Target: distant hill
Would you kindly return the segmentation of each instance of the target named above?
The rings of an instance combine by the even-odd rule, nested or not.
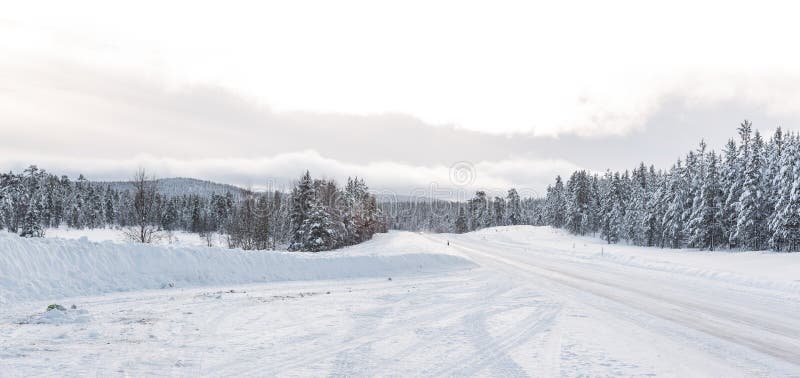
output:
[[[224,184],[211,181],[189,178],[177,177],[179,178],[166,178],[158,179],[160,193],[169,196],[192,195],[198,195],[207,197],[214,193],[221,194],[231,193],[237,196],[242,195],[246,190],[237,186],[228,184]],[[440,198],[435,199],[432,197],[424,195],[418,195],[396,194],[378,191],[373,193],[378,203],[409,202],[427,202],[432,200],[448,202],[448,199]],[[94,181],[93,184],[103,186],[109,185],[116,190],[133,190],[133,184],[129,181]],[[254,189],[255,192],[261,192],[264,190]]]
[[[219,194],[224,194],[231,193],[237,196],[243,194],[245,190],[237,186],[190,178],[166,178],[157,180],[159,183],[158,188],[160,193],[169,196],[192,195],[198,195],[206,197],[210,196],[214,193]],[[95,184],[104,186],[108,185],[117,190],[133,190],[133,184],[128,181],[115,181],[113,182],[94,182]]]
[[[405,202],[421,202],[438,201],[442,201],[447,202],[447,199],[435,198],[431,196],[423,195],[416,195],[396,194],[380,192],[375,192],[377,193],[373,193],[378,203]]]

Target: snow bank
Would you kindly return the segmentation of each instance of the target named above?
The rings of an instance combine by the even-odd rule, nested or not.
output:
[[[586,236],[574,236],[563,230],[546,227],[522,226],[505,226],[480,230],[462,236],[475,241],[485,241],[512,247],[533,253],[556,253],[561,258],[597,264],[607,263],[720,281],[771,290],[778,290],[792,292],[800,292],[800,253],[780,253],[765,251],[702,251],[695,249],[676,249],[634,246],[622,244],[609,244],[598,238]]]
[[[44,235],[47,238],[80,239],[85,238],[91,241],[98,242],[108,241],[119,242],[126,242],[125,236],[121,229],[109,228],[83,229],[73,229],[64,226],[57,228],[47,228]],[[164,233],[162,240],[155,244],[168,245],[195,246],[200,246],[204,247],[208,246],[208,242],[202,238],[199,234],[182,231],[173,231],[168,233]],[[221,235],[217,234],[213,234],[211,240],[212,246],[225,247],[226,245]]]
[[[377,253],[394,239],[391,235],[368,242],[344,252],[312,254],[264,251],[246,251],[217,248],[182,246],[158,246],[108,242],[92,242],[87,239],[71,240],[55,238],[25,239],[12,234],[0,232],[0,303],[5,303],[99,294],[109,292],[164,288],[171,286],[224,285],[274,281],[380,277],[396,275],[445,271],[473,267],[473,262],[457,256],[429,253]]]

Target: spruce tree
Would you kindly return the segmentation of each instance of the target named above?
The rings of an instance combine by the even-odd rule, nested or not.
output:
[[[109,184],[109,186],[106,187],[104,199],[104,207],[105,223],[108,225],[113,225],[116,219],[116,215],[114,203],[114,194]]]
[[[684,168],[679,160],[669,173],[669,183],[667,192],[665,198],[666,209],[662,223],[663,225],[663,243],[671,248],[683,248],[686,238],[685,231],[684,214],[687,195]]]
[[[317,252],[330,249],[335,246],[337,235],[331,218],[323,205],[314,199],[310,202],[307,217],[304,219],[299,231],[300,239],[299,245],[295,246],[295,250],[299,250],[313,252]]]
[[[576,234],[582,235],[588,232],[589,227],[590,209],[590,182],[586,171],[577,171],[569,178],[566,188],[566,196],[565,200],[566,204],[566,226],[569,231]]]
[[[614,173],[610,185],[606,207],[606,216],[604,232],[605,239],[609,243],[616,243],[625,238],[624,221],[626,209],[625,203],[626,197],[624,185],[624,180],[618,173]]]
[[[292,193],[292,207],[290,213],[290,218],[292,226],[292,233],[290,250],[303,250],[306,239],[307,239],[304,228],[312,206],[316,199],[316,192],[309,171],[306,171],[304,175],[299,180]]]
[[[493,215],[492,226],[502,226],[506,225],[506,204],[505,200],[501,197],[495,196],[493,202]]]
[[[522,212],[520,196],[515,188],[508,189],[506,200],[507,206],[507,219],[506,224],[513,225],[518,225],[523,223]]]
[[[765,165],[762,179],[763,205],[763,212],[766,217],[765,224],[766,229],[771,232],[770,224],[772,224],[777,213],[776,207],[779,196],[779,185],[781,165],[783,162],[782,158],[785,146],[785,143],[782,129],[778,127],[769,141],[765,146],[763,155]],[[771,234],[767,241],[771,238]]]
[[[771,235],[769,242],[770,248],[777,251],[794,250],[800,245],[800,215],[798,211],[800,207],[800,196],[797,196],[795,184],[798,177],[798,143],[796,138],[789,138],[786,142],[784,151],[780,160],[780,169],[774,181],[774,186],[778,189],[775,198],[774,213],[768,225]]]
[[[488,227],[490,223],[489,208],[486,192],[482,191],[477,191],[474,198],[469,201],[469,216],[468,220],[469,228],[472,231]]]
[[[718,164],[718,159],[715,153],[710,153],[708,160],[708,164],[705,170],[705,176],[700,196],[701,200],[697,217],[693,219],[696,232],[692,235],[693,239],[692,244],[702,249],[714,250],[719,245],[723,244],[722,213],[723,192],[720,183],[717,164]]]
[[[566,206],[565,189],[560,176],[557,176],[555,184],[548,188],[545,203],[544,215],[548,224],[554,227],[560,228],[565,225],[566,213]]]
[[[20,236],[25,237],[44,237],[44,232],[40,224],[39,218],[39,214],[35,206],[30,206],[24,218],[20,232]]]
[[[729,248],[735,245],[734,235],[738,216],[738,201],[741,194],[742,183],[741,176],[742,176],[738,149],[736,143],[731,139],[727,143],[723,152],[725,158],[720,178],[724,189],[724,200],[722,212],[722,224],[723,236]]]
[[[454,229],[455,233],[462,234],[460,233],[465,233],[469,231],[467,223],[467,219],[466,214],[463,207],[459,207],[458,214],[455,222]]]
[[[759,250],[763,248],[766,240],[766,218],[763,212],[762,172],[763,162],[761,152],[763,145],[760,135],[757,131],[752,144],[752,149],[748,155],[749,159],[746,166],[743,189],[738,202],[738,217],[735,232],[733,236],[740,247],[755,250]]]
[[[256,202],[255,211],[254,238],[256,249],[262,250],[274,247],[272,233],[271,217],[272,207],[268,195],[263,194],[258,196]]]

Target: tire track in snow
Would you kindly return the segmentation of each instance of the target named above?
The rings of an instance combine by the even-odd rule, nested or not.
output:
[[[354,348],[343,350],[335,354],[335,359],[332,365],[334,370],[328,374],[328,377],[336,378],[358,376],[374,376],[374,359],[368,358],[371,351],[374,340],[362,343]],[[379,326],[389,312],[389,307],[382,307],[369,313],[363,313],[359,314],[359,318],[369,320],[355,323],[348,334],[361,334],[362,336],[379,334]],[[360,365],[355,364],[358,361],[369,361],[368,366]]]
[[[548,265],[544,262],[535,265],[531,263],[517,261],[504,257],[502,250],[470,241],[460,240],[454,247],[463,251],[467,255],[475,256],[492,261],[564,285],[581,292],[610,300],[644,312],[650,315],[727,341],[733,344],[750,348],[777,359],[800,367],[800,340],[797,336],[800,330],[786,327],[780,324],[765,324],[744,314],[716,309],[679,299],[663,297],[657,293],[649,292],[636,288],[633,281],[630,286],[623,286],[600,278],[579,275]],[[756,328],[758,332],[741,331],[741,327]],[[724,359],[726,351],[719,349],[720,358]],[[765,341],[765,335],[770,335],[769,340]]]
[[[464,320],[470,333],[469,337],[476,348],[475,352],[456,361],[432,375],[437,376],[469,376],[474,375],[483,369],[489,367],[494,375],[501,376],[529,376],[508,354],[509,351],[531,339],[538,334],[547,331],[555,322],[561,311],[561,306],[557,304],[549,304],[536,309],[540,310],[529,315],[517,323],[510,326],[499,337],[493,337],[486,328],[485,320],[486,314],[482,312],[475,313],[465,316]]]
[[[324,344],[312,350],[307,350],[302,354],[270,365],[269,370],[272,374],[287,373],[295,369],[308,366],[325,360],[338,355],[343,355],[378,341],[401,335],[405,332],[414,331],[407,328],[407,324],[425,324],[432,321],[443,321],[460,319],[466,311],[485,307],[486,303],[481,299],[497,297],[514,288],[507,286],[498,286],[487,292],[483,291],[475,292],[465,299],[424,307],[424,311],[419,311],[419,307],[415,307],[415,313],[403,312],[404,317],[391,319],[392,323],[380,332],[366,332],[356,327],[357,333],[355,337],[349,336],[345,344],[338,342],[334,345]],[[234,376],[246,376],[263,374],[263,369],[256,367],[236,366],[232,363],[224,366],[217,366],[204,372],[205,374]],[[426,293],[426,298],[435,295],[443,290],[448,291],[452,289],[451,285],[435,286],[427,286],[424,282],[417,282],[414,286],[426,286],[406,294],[404,299],[414,299],[421,293]],[[259,354],[243,358],[246,360],[251,358],[255,360],[264,356]],[[424,346],[424,342],[406,350],[418,349]],[[391,305],[407,305],[400,300]],[[426,292],[432,288],[434,292]]]

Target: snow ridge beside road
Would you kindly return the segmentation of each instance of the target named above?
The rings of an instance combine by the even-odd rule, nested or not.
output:
[[[695,249],[665,249],[654,247],[642,247],[623,244],[609,244],[599,238],[572,235],[563,230],[546,227],[518,226],[508,226],[485,229],[463,235],[463,239],[481,243],[487,243],[529,255],[539,255],[545,258],[556,258],[567,261],[594,265],[598,270],[624,266],[649,271],[676,274],[683,276],[741,285],[750,288],[758,288],[775,293],[782,292],[794,296],[800,293],[800,253],[792,253],[761,251],[703,251]]]
[[[112,292],[208,285],[225,285],[281,281],[359,278],[449,271],[475,267],[475,264],[464,258],[446,254],[412,252],[429,250],[431,246],[401,251],[383,251],[391,248],[395,234],[380,235],[373,240],[356,246],[329,253],[312,254],[269,251],[247,251],[218,248],[183,246],[162,246],[107,242],[91,242],[86,239],[70,240],[56,238],[28,239],[7,233],[0,233],[0,304],[101,294]]]

